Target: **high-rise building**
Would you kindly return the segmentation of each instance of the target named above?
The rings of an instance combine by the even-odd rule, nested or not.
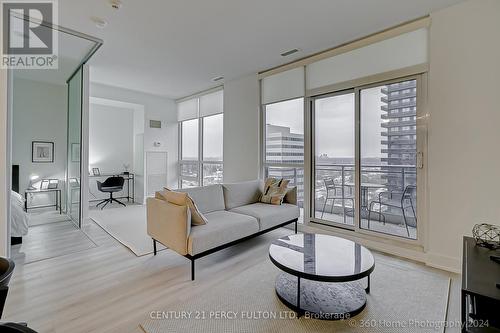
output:
[[[416,163],[416,80],[411,80],[387,85],[380,90],[384,96],[380,100],[385,104],[381,106],[382,112],[382,128],[387,129],[381,133],[385,138],[382,139],[382,152],[387,157],[382,157],[381,161],[391,167],[387,168],[388,173],[383,176],[387,181],[388,188],[401,190],[407,185],[416,181],[415,173],[410,173],[406,174],[401,172],[404,168],[406,171],[408,166],[414,167]]]
[[[268,163],[283,164],[304,164],[304,134],[292,133],[289,127],[272,125],[268,124],[266,127],[266,160]],[[298,194],[298,202],[303,203],[304,183],[304,172],[303,168],[285,167],[267,167],[267,176],[271,177],[289,179],[292,186],[297,186]]]

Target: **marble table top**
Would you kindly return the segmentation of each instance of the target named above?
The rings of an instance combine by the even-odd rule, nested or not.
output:
[[[283,237],[273,241],[269,249],[269,256],[272,262],[278,267],[287,273],[308,279],[320,281],[341,282],[357,280],[367,276],[373,271],[375,263],[374,258],[370,251],[361,245],[352,241],[339,237],[321,234],[303,233],[305,234],[295,234]]]

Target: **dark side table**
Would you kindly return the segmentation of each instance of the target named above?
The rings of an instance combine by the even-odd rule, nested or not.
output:
[[[53,189],[36,189],[32,190],[28,189],[25,192],[25,210],[27,213],[29,209],[45,208],[50,207],[55,207],[57,211],[58,209],[60,214],[62,214],[62,210],[61,195],[62,197],[61,189],[57,188]],[[39,194],[42,193],[49,193],[51,192],[55,193],[55,204],[51,205],[50,205],[28,206],[28,194],[33,195]]]
[[[461,289],[461,310],[462,332],[500,332],[500,289],[497,284],[500,284],[500,264],[492,260],[490,256],[500,256],[500,250],[493,250],[483,247],[477,246],[474,238],[464,236],[463,241],[462,291]]]

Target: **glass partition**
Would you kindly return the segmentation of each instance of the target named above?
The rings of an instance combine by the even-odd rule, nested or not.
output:
[[[67,145],[68,149],[67,156],[67,212],[72,221],[79,227],[81,222],[80,206],[81,186],[81,136],[82,114],[82,67],[77,71],[68,82],[68,124]]]

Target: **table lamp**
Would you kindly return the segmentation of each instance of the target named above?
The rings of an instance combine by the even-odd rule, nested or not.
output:
[[[33,175],[30,177],[30,181],[29,185],[28,190],[35,190],[37,189],[33,186],[34,182],[40,177],[37,175]]]

